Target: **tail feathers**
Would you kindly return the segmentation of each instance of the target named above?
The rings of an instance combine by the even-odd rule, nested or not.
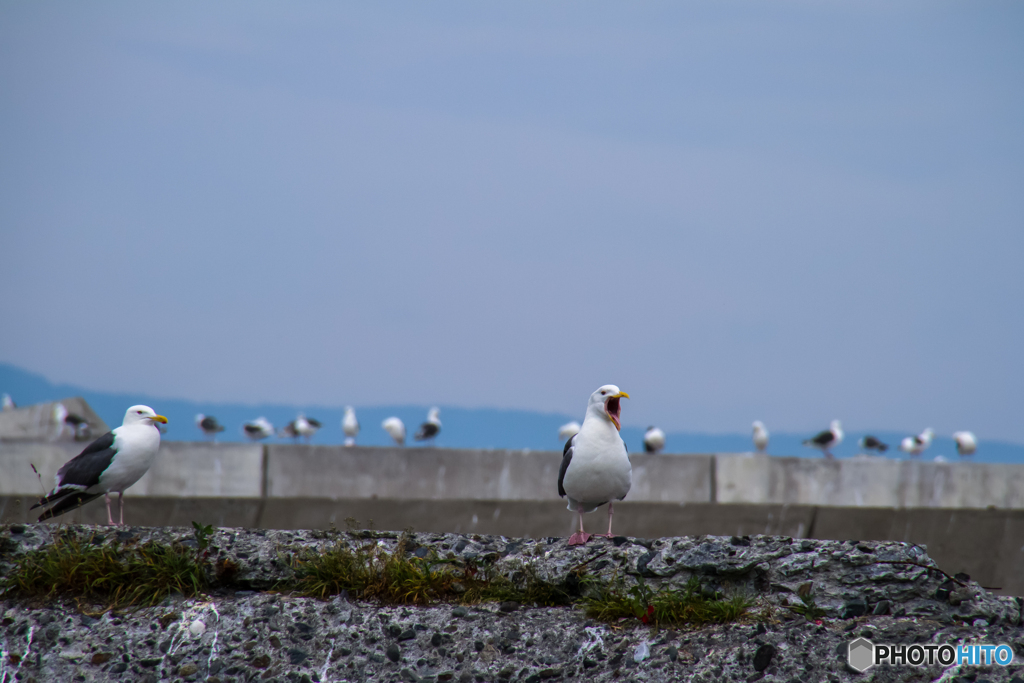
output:
[[[78,491],[66,496],[62,498],[54,505],[45,511],[38,519],[38,521],[44,521],[58,516],[82,506],[91,501],[105,494],[102,493],[95,493],[91,494]]]
[[[58,486],[48,495],[42,498],[34,505],[29,509],[33,509],[59,501],[67,497],[81,492],[83,489]]]

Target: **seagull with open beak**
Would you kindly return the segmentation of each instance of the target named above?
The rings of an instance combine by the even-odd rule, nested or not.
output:
[[[630,396],[614,385],[605,385],[596,390],[590,397],[585,418],[578,433],[566,442],[559,474],[558,489],[560,497],[568,497],[568,509],[578,512],[580,529],[569,537],[569,545],[584,545],[592,536],[584,531],[582,514],[594,511],[602,505],[608,504],[608,532],[603,536],[612,537],[613,501],[624,499],[631,487],[631,466],[625,445],[619,434],[621,427],[621,399]]]

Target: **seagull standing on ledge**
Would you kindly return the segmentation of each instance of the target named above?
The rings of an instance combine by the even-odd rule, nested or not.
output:
[[[345,436],[345,446],[351,446],[355,445],[355,440],[360,430],[360,426],[353,407],[351,406],[346,406],[342,422],[342,429]]]
[[[293,428],[297,435],[304,437],[308,444],[311,440],[312,436],[321,428],[321,424],[318,420],[311,418],[306,418],[301,412],[294,422]]]
[[[87,421],[79,415],[69,412],[64,404],[59,402],[54,405],[54,420],[58,427],[56,438],[61,439],[69,427],[74,440],[85,440],[89,438],[90,434],[90,428]]]
[[[294,420],[285,425],[278,433],[278,438],[290,438],[297,441],[299,435],[296,429],[296,421]]]
[[[422,423],[414,438],[416,441],[433,440],[439,433],[442,425],[439,416],[440,409],[436,407],[433,407],[429,410],[426,422]]]
[[[5,411],[16,409],[16,404],[13,399],[8,393],[4,393],[0,399],[0,410]]]
[[[977,441],[975,435],[969,431],[958,431],[953,434],[953,438],[956,443],[957,451],[960,456],[970,456],[975,453],[977,446]]]
[[[195,416],[195,421],[197,425],[206,437],[212,438],[216,443],[216,435],[220,432],[224,431],[225,427],[219,423],[215,417],[205,415],[201,413]]]
[[[665,442],[665,433],[660,429],[654,426],[649,426],[646,431],[643,438],[644,449],[646,453],[656,454],[664,448]]]
[[[811,439],[802,441],[803,445],[813,447],[819,449],[828,458],[834,458],[831,449],[842,442],[844,436],[839,420],[832,420],[829,430],[821,432]]]
[[[274,426],[265,417],[261,416],[255,420],[244,423],[242,428],[245,435],[252,441],[258,441],[274,435]]]
[[[49,519],[81,506],[101,495],[105,495],[109,525],[123,525],[123,492],[141,478],[149,469],[158,452],[160,444],[160,432],[155,423],[167,424],[167,418],[156,414],[149,406],[137,405],[128,409],[122,425],[95,440],[77,456],[62,466],[55,476],[55,489],[31,508],[49,505],[48,509],[39,517],[39,521]],[[117,491],[120,516],[118,524],[113,521],[110,495]]]
[[[406,435],[405,425],[400,418],[393,416],[386,419],[382,422],[382,428],[388,433],[398,446],[404,446]]]
[[[580,431],[581,425],[575,421],[571,421],[561,426],[558,432],[558,436],[561,441],[564,441],[574,436]]]
[[[753,422],[752,427],[752,439],[757,453],[764,454],[769,443],[769,433],[764,424],[764,423],[758,420]]]
[[[631,466],[625,445],[619,434],[621,409],[620,400],[630,396],[614,385],[605,385],[596,390],[590,397],[585,418],[578,434],[569,439],[565,445],[558,481],[559,497],[568,497],[567,509],[575,511],[579,514],[579,531],[569,536],[569,546],[585,544],[592,536],[584,531],[582,515],[608,503],[608,532],[604,536],[612,538],[613,501],[624,499],[631,487]]]
[[[900,449],[912,456],[919,456],[928,448],[929,448],[934,437],[934,430],[929,427],[917,436],[907,437],[902,440],[900,445]]]
[[[865,435],[859,442],[860,447],[865,451],[870,451],[875,450],[883,454],[888,449],[888,445],[882,442],[877,438],[871,435]]]

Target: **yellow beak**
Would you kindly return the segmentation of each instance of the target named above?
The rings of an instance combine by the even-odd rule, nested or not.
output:
[[[167,418],[161,415],[156,415],[149,418],[155,422],[158,422],[166,424],[168,422]]]
[[[621,391],[619,393],[615,395],[615,397],[626,398],[630,398],[629,394],[625,392]]]

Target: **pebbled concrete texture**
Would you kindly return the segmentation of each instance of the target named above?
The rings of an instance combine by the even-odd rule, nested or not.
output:
[[[375,543],[390,549],[398,543],[398,534],[375,532],[273,531],[218,529],[211,539],[210,561],[229,556],[241,566],[231,585],[218,585],[203,599],[172,598],[153,608],[106,613],[72,603],[30,604],[7,598],[0,605],[0,681],[405,681],[696,681],[709,683],[723,681],[1007,681],[1024,674],[1024,641],[1020,599],[989,594],[973,581],[960,585],[936,571],[924,548],[904,543],[818,541],[772,536],[596,539],[583,548],[567,548],[564,538],[522,539],[483,535],[413,534],[408,551],[493,564],[499,571],[512,572],[529,563],[545,579],[558,582],[583,563],[598,580],[643,579],[652,587],[681,585],[694,575],[706,586],[753,597],[758,617],[734,624],[676,631],[652,629],[633,619],[609,625],[589,620],[578,607],[544,608],[506,603],[469,606],[385,607],[336,597],[323,601],[273,591],[273,586],[290,577],[289,554],[333,545]],[[1017,657],[1012,667],[877,667],[859,675],[845,664],[845,644],[862,635],[878,643],[1008,643]],[[190,529],[77,527],[101,543],[195,543]],[[7,572],[20,555],[52,542],[53,527],[13,525],[0,529],[0,571]],[[784,608],[807,583],[825,615],[816,624]]]

